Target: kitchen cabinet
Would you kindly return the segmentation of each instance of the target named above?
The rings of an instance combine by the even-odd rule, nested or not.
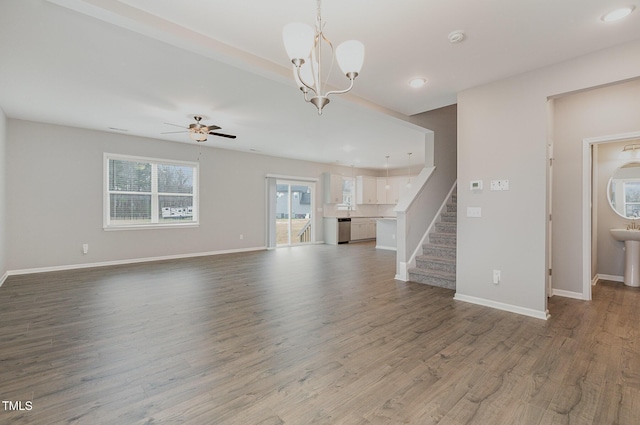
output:
[[[355,241],[372,239],[376,239],[376,219],[372,218],[352,218],[351,225],[351,241]]]
[[[401,190],[406,184],[407,177],[394,177],[390,179],[390,187],[387,193],[387,204],[397,204],[399,201]]]
[[[329,204],[341,204],[343,201],[343,177],[340,175],[325,173],[324,176],[324,203]]]
[[[389,177],[388,179],[385,177],[378,177],[376,183],[378,204],[389,204],[396,205],[399,201],[400,194],[402,185],[406,183],[406,177]],[[386,187],[388,181],[389,188]]]
[[[378,204],[377,195],[377,180],[375,177],[365,176],[356,176],[356,200],[357,204]]]

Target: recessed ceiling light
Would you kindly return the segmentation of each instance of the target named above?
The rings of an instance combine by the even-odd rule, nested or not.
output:
[[[419,88],[425,85],[427,80],[423,78],[415,78],[409,81],[409,85],[414,88]]]
[[[464,31],[460,30],[458,30],[451,32],[448,36],[448,40],[453,44],[462,42],[465,39],[466,35]]]
[[[631,5],[614,10],[605,14],[600,18],[605,22],[610,22],[619,20],[631,14],[635,10],[635,6]]]

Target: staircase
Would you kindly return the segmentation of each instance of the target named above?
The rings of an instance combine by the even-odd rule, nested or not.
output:
[[[435,232],[428,234],[428,243],[423,244],[423,254],[416,257],[416,267],[408,270],[410,281],[451,289],[456,289],[456,241],[457,225],[456,221],[457,209],[457,194],[454,193],[450,201],[446,205],[445,211],[441,213],[440,221],[435,224]]]

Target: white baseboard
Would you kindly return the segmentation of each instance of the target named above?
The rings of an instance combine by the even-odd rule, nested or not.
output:
[[[158,261],[198,257],[255,251],[266,250],[266,247],[254,247],[248,248],[226,250],[205,252],[173,255],[166,256],[119,260],[91,263],[68,265],[46,267],[26,269],[12,270],[8,271],[5,275],[9,276],[59,271],[98,267],[132,264],[137,263]]]
[[[7,273],[6,271],[3,276],[0,279],[0,287],[1,287],[9,275],[8,271]]]
[[[395,247],[388,246],[376,245],[375,248],[378,249],[384,250],[397,251],[397,248]]]
[[[506,311],[540,319],[547,320],[550,316],[549,311],[540,311],[522,307],[512,305],[489,300],[455,293],[454,298],[456,300],[462,301]]]
[[[601,280],[606,280],[623,283],[624,281],[624,276],[611,275],[603,274],[597,274],[594,278],[592,282],[592,286],[596,284],[598,280],[603,279]]]
[[[563,290],[557,289],[553,288],[555,289],[552,289],[552,296],[558,296],[575,299],[584,300],[584,297],[582,293]]]

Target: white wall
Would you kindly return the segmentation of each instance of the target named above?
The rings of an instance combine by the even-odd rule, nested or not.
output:
[[[458,186],[458,217],[457,298],[531,315],[537,317],[546,317],[546,284],[547,166],[547,141],[552,135],[548,134],[548,97],[640,76],[640,40],[531,72],[460,92],[458,98]],[[489,182],[493,179],[510,179],[510,191],[489,191]],[[478,193],[461,189],[477,178],[485,181],[485,189]],[[466,217],[466,209],[471,206],[482,207],[482,218]],[[492,269],[501,270],[502,280],[498,286],[492,283]],[[573,257],[571,252],[558,252],[560,262]],[[566,230],[561,228],[553,230],[560,238]],[[582,226],[581,217],[576,215],[577,226]],[[581,238],[572,234],[569,228],[567,237]]]
[[[327,171],[350,176],[351,168],[264,156],[227,150],[203,147],[200,162],[200,224],[199,228],[119,231],[106,231],[102,229],[103,152],[192,161],[198,158],[198,146],[131,136],[9,119],[7,143],[7,169],[11,184],[7,188],[7,237],[6,268],[10,271],[217,251],[247,249],[265,246],[266,221],[265,212],[265,175],[270,173],[282,175],[319,178]],[[321,214],[316,213],[316,234],[318,241],[323,239]],[[316,206],[322,206],[322,180],[316,186]],[[80,250],[83,243],[89,243],[89,253],[84,256]]]
[[[640,79],[638,79],[560,97],[554,100],[555,109],[554,150],[554,182],[553,186],[554,224],[553,247],[554,288],[577,293],[582,293],[582,226],[587,225],[576,219],[582,211],[582,159],[583,139],[640,131]],[[614,226],[625,227],[628,221],[623,219],[613,212],[606,201],[606,185],[614,169],[623,163],[622,146],[617,144],[604,144],[599,147],[596,172],[594,208],[597,212],[597,233],[593,235],[597,242],[597,268],[597,273],[619,276],[623,275],[623,258],[622,243],[613,240],[608,230]]]
[[[6,185],[7,171],[6,150],[7,140],[6,133],[7,119],[2,109],[0,107],[0,284],[2,283],[7,269],[7,247],[6,204]]]

